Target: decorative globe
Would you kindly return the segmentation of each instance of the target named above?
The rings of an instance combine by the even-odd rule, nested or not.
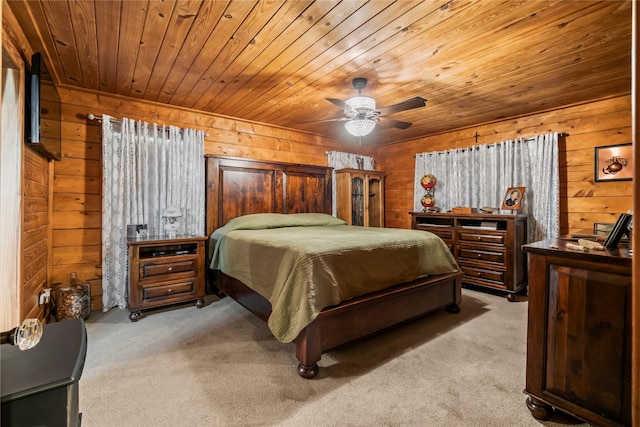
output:
[[[434,188],[437,183],[437,180],[435,176],[431,174],[425,174],[421,179],[421,186],[426,189]]]
[[[432,207],[435,205],[436,201],[434,197],[430,196],[425,196],[421,198],[421,203],[423,207],[428,208]]]

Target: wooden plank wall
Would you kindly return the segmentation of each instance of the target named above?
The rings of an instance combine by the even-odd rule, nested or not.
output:
[[[22,214],[22,303],[21,313],[22,319],[29,318],[37,318],[44,319],[44,305],[38,305],[39,294],[48,286],[48,270],[50,251],[50,234],[49,201],[50,187],[50,167],[52,163],[31,149],[26,147],[23,150],[22,201],[23,216]]]
[[[179,109],[165,105],[65,87],[59,89],[63,102],[62,115],[62,160],[55,163],[53,195],[52,283],[65,281],[71,271],[76,271],[79,278],[87,280],[91,283],[91,305],[93,310],[101,309],[101,123],[96,120],[91,121],[87,119],[88,112],[98,116],[106,114],[116,118],[126,117],[155,123],[202,129],[209,135],[205,139],[205,154],[211,154],[327,166],[326,150],[337,150],[371,155],[375,155],[374,148],[343,146],[339,141],[324,139],[314,135],[297,132],[286,129],[247,122],[186,109]]]
[[[633,181],[594,182],[594,147],[599,146],[615,145],[631,142],[631,96],[624,96],[565,108],[544,113],[471,127],[457,131],[409,141],[380,148],[377,155],[377,166],[386,173],[385,209],[386,227],[410,228],[410,217],[408,213],[413,209],[413,188],[416,153],[475,146],[475,133],[479,133],[478,144],[492,143],[502,140],[508,140],[556,131],[567,134],[564,143],[560,143],[561,209],[561,234],[592,227],[594,222],[615,222],[617,215],[632,208]]]
[[[98,128],[92,127],[93,132],[84,132],[69,122],[65,114],[67,108],[63,104],[62,135],[62,160],[55,162],[53,185],[52,222],[52,266],[50,282],[54,284],[68,280],[71,272],[76,272],[79,279],[89,281],[91,285],[91,305],[94,310],[101,308],[101,184],[100,142]]]

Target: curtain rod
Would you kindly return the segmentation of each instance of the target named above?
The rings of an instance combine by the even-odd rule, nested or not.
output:
[[[87,115],[87,119],[91,121],[95,120],[101,122],[102,122],[102,118],[100,117],[98,117],[91,113],[88,113]],[[121,119],[113,118],[113,121],[122,123],[121,122],[123,121]],[[205,137],[209,137],[209,133],[208,132],[204,132],[204,135]],[[162,125],[165,126],[166,128],[166,125]]]
[[[468,149],[472,149],[477,147],[479,146],[474,145],[469,147],[465,147],[460,150],[465,151]],[[501,141],[495,143],[483,144],[481,145],[488,145],[489,149],[491,146],[495,144],[505,142],[501,140]],[[568,136],[568,133],[558,133],[558,137],[564,137]],[[527,140],[531,140],[535,139],[535,135],[534,137],[521,138],[519,139]],[[414,158],[419,154],[421,154],[422,153],[417,153],[413,155],[413,159]],[[442,150],[445,151],[447,150]]]
[[[324,154],[327,155],[333,152],[341,153],[350,154],[357,156],[369,157],[373,157],[372,156],[361,154],[352,153],[348,152],[345,152],[334,150],[330,151],[325,151]]]

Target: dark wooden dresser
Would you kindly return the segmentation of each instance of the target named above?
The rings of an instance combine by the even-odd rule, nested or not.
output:
[[[511,300],[515,299],[515,294],[526,291],[527,279],[526,255],[522,251],[521,247],[527,240],[527,215],[491,214],[460,214],[411,212],[413,229],[429,231],[441,237],[451,250],[464,273],[462,284],[503,292]]]
[[[525,245],[523,249],[529,256],[529,291],[526,382],[527,406],[535,418],[544,420],[552,417],[555,409],[597,426],[631,426],[631,259],[627,247],[603,251],[574,251],[566,248],[567,240],[554,239]]]

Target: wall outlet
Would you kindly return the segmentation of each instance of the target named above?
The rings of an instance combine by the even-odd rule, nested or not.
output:
[[[50,288],[44,288],[43,291],[39,293],[39,305],[48,304],[49,302],[51,290]]]

